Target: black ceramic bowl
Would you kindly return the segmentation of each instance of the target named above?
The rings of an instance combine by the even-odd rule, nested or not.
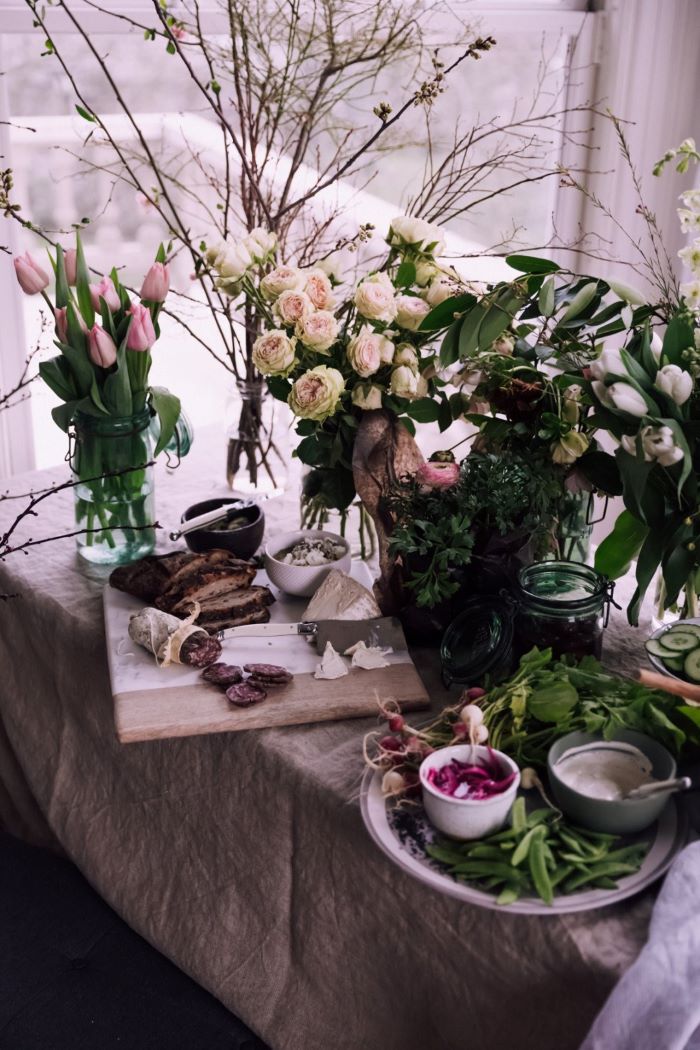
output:
[[[236,511],[249,522],[234,530],[202,528],[187,534],[183,537],[191,552],[200,553],[214,549],[225,549],[243,559],[249,559],[256,553],[262,541],[265,523],[263,511],[259,506],[249,506]],[[183,523],[193,518],[214,510],[220,507],[237,503],[236,499],[215,498],[197,503],[187,508],[181,519]]]

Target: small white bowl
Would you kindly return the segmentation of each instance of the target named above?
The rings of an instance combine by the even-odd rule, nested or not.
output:
[[[424,759],[419,770],[424,808],[431,823],[444,834],[455,839],[468,840],[477,839],[494,833],[503,827],[516,797],[521,778],[517,765],[511,758],[499,751],[492,750],[492,754],[501,765],[504,777],[515,771],[517,775],[509,788],[501,794],[482,800],[458,799],[448,796],[428,782],[429,769],[440,769],[454,759],[479,765],[483,764],[482,759],[488,758],[489,749],[482,745],[461,744],[446,747],[435,751]]]
[[[348,573],[351,567],[351,552],[348,542],[338,534],[319,530],[305,530],[276,536],[266,546],[264,552],[264,567],[271,582],[286,593],[301,597],[311,597],[317,590],[331,570],[335,569]],[[309,539],[328,539],[344,548],[345,554],[337,560],[316,566],[300,566],[282,562],[277,556],[280,552],[288,550],[298,542]]]

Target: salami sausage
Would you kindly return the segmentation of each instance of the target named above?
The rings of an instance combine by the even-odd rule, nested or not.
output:
[[[223,687],[227,687],[239,683],[243,680],[243,673],[240,667],[217,662],[207,667],[202,673],[202,678],[211,683]]]
[[[246,681],[239,684],[231,685],[226,691],[226,695],[229,702],[235,706],[246,707],[264,700],[267,694],[264,688]]]

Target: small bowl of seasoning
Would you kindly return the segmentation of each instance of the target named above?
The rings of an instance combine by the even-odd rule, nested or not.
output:
[[[320,530],[308,530],[278,535],[265,548],[265,570],[272,583],[288,594],[301,597],[311,597],[333,568],[348,573],[351,567],[351,554],[348,542],[338,534]]]
[[[425,811],[431,823],[447,836],[462,840],[473,840],[496,832],[504,825],[516,797],[520,781],[520,773],[515,762],[505,754],[483,745],[458,744],[436,750],[423,760],[419,772]]]
[[[182,523],[210,512],[230,506],[232,511],[226,519],[185,534],[183,538],[191,552],[200,553],[214,549],[224,549],[243,559],[250,559],[259,548],[263,538],[265,523],[263,511],[258,505],[235,507],[241,500],[222,498],[217,498],[200,502],[188,507],[181,518]]]
[[[596,831],[619,835],[642,831],[656,821],[669,800],[669,792],[661,792],[638,798],[628,797],[629,793],[645,785],[674,778],[676,774],[676,763],[669,751],[653,738],[631,730],[621,730],[609,741],[598,735],[580,732],[567,734],[552,745],[548,755],[548,777],[554,799],[567,817],[583,827]]]

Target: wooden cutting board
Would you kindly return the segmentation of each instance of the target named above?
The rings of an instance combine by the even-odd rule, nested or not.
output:
[[[428,708],[430,699],[407,651],[397,651],[389,656],[390,666],[369,671],[353,668],[347,676],[331,681],[314,679],[313,670],[321,658],[314,646],[302,638],[250,638],[225,641],[221,660],[235,665],[257,662],[282,664],[295,674],[287,686],[270,689],[264,702],[247,708],[236,708],[229,704],[222,690],[203,681],[198,671],[182,665],[158,668],[152,655],[130,641],[127,628],[130,615],[144,606],[142,602],[107,586],[103,594],[108,655],[117,734],[122,743],[372,716],[378,712],[378,700],[395,700],[404,711]],[[291,599],[272,588],[277,600],[271,609],[272,622],[294,622],[300,620],[308,600]],[[355,562],[351,574],[365,586],[372,585],[366,564]],[[268,583],[264,573],[259,572],[255,583]]]

